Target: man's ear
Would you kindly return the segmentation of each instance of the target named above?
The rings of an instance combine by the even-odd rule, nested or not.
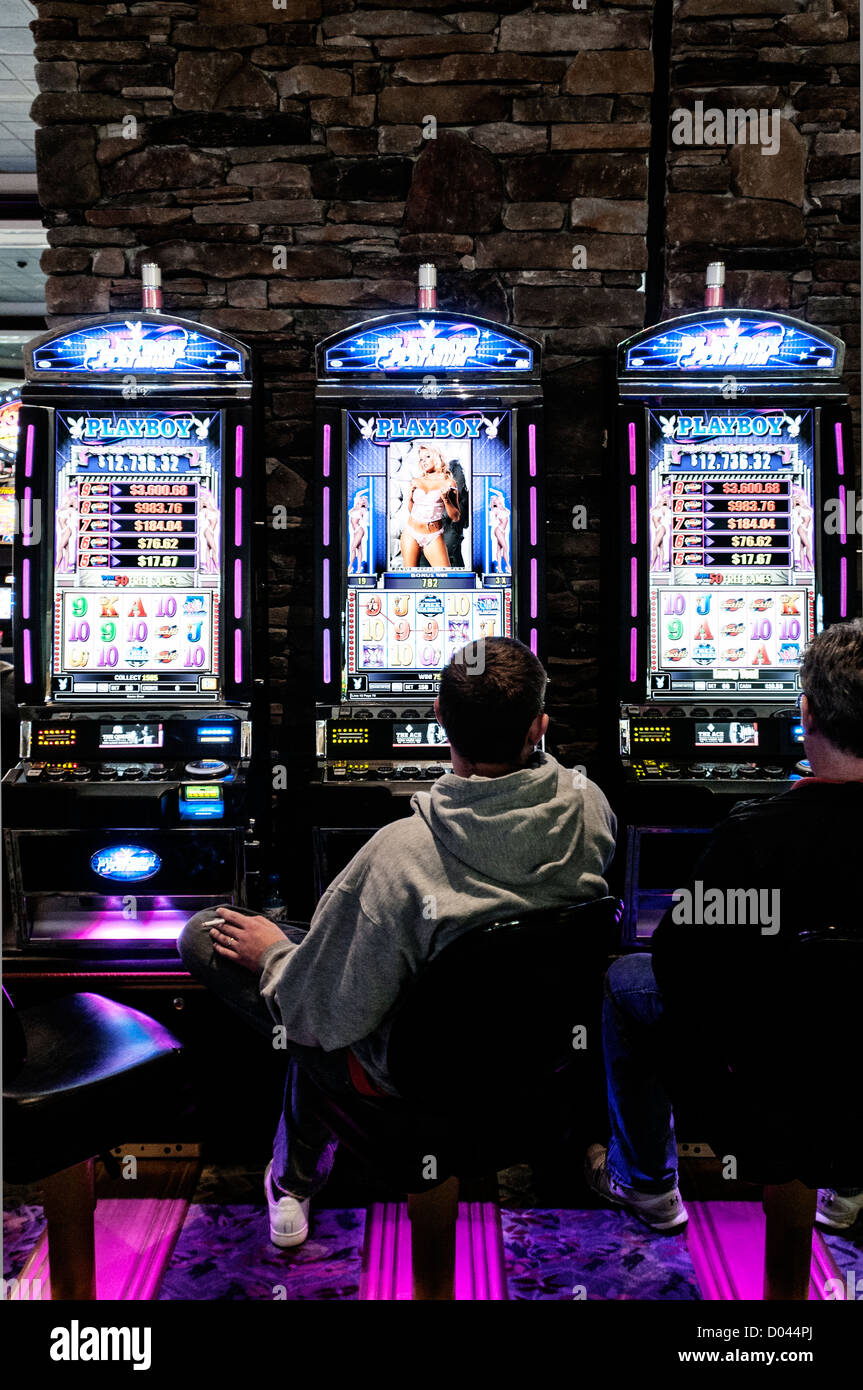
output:
[[[549,718],[547,714],[543,713],[538,715],[529,728],[527,738],[529,744],[535,746],[539,744],[544,736],[547,730],[549,722]]]
[[[439,698],[435,697],[434,706],[433,705],[435,716],[439,724],[441,723],[440,716]]]

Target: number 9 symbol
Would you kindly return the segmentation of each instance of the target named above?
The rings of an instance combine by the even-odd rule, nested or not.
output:
[[[683,625],[680,619],[675,619],[668,623],[667,633],[669,641],[677,641],[683,636]]]

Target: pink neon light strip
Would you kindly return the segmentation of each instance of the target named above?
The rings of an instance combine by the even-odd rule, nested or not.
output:
[[[841,543],[845,546],[847,539],[846,508],[846,489],[841,483],[838,490],[839,494],[840,530],[840,535]]]
[[[538,613],[538,566],[536,558],[532,558],[530,564],[530,618],[535,619]]]
[[[538,651],[538,638],[537,629],[533,628],[530,631],[530,640],[529,642],[530,648],[534,655],[537,655]]]
[[[23,650],[24,672],[24,681],[26,685],[30,685],[33,679],[32,670],[31,633],[29,629],[23,630]]]
[[[630,527],[631,545],[637,544],[637,490],[635,486],[631,486],[630,491]]]
[[[240,629],[236,629],[234,635],[234,679],[236,684],[241,684],[243,677],[242,646],[242,634]]]
[[[637,557],[632,557],[631,562],[631,615],[633,618],[637,617],[638,611],[638,564]]]
[[[240,488],[235,488],[235,519],[234,542],[236,547],[242,546],[242,492]]]
[[[329,629],[325,629],[323,633],[323,679],[325,684],[330,684],[332,677],[331,654],[331,648],[330,633]]]
[[[324,619],[329,619],[330,615],[330,560],[325,558],[323,562],[323,582],[322,613]]]
[[[840,559],[840,616],[844,618],[848,616],[848,576],[847,572],[848,564],[846,556]]]
[[[412,1237],[411,1226],[406,1204],[399,1203],[396,1209],[394,1257],[392,1299],[399,1301],[408,1301],[413,1297]]]
[[[244,427],[241,425],[237,425],[235,433],[235,476],[238,478],[242,477],[243,469],[243,447]]]
[[[234,561],[234,617],[239,620],[242,616],[243,607],[242,584],[242,562],[239,558]]]
[[[25,457],[25,476],[28,477],[32,475],[35,429],[34,425],[28,425],[26,434]]]
[[[841,422],[836,422],[834,428],[836,448],[837,470],[840,475],[844,476],[844,452],[842,428]]]
[[[159,910],[142,913],[134,923],[126,923],[119,912],[105,911],[95,915],[85,924],[67,932],[65,938],[77,940],[125,940],[145,942],[149,940],[176,940],[188,918],[185,910]]]
[[[530,487],[530,542],[533,547],[537,544],[537,508],[536,487]]]
[[[325,477],[330,477],[330,458],[331,436],[331,426],[327,424],[323,428],[323,473]]]
[[[29,621],[30,615],[30,563],[29,559],[25,558],[22,564],[22,618]]]
[[[367,1211],[365,1233],[364,1257],[360,1283],[359,1298],[366,1302],[376,1298],[380,1280],[380,1269],[383,1233],[383,1225],[378,1212],[379,1204],[373,1204]]]
[[[636,472],[636,428],[634,422],[630,422],[628,426],[628,437],[629,457],[630,473],[633,477]]]
[[[528,426],[528,430],[529,473],[532,478],[536,476],[536,426],[532,424]]]
[[[28,546],[33,543],[32,512],[32,491],[30,487],[25,487],[22,508],[22,538],[23,544]]]
[[[633,626],[630,633],[630,682],[635,683],[637,675],[637,629]]]
[[[330,545],[330,489],[326,486],[323,490],[323,544],[325,547]]]

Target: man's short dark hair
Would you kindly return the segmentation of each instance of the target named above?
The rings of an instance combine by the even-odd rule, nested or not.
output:
[[[530,726],[542,711],[547,679],[545,670],[535,655],[520,641],[507,638],[490,638],[466,645],[442,672],[439,694],[440,717],[452,747],[462,756],[474,764],[517,764]]]
[[[835,624],[815,636],[805,652],[801,667],[801,684],[819,732],[839,750],[863,759],[863,618],[851,621]]]

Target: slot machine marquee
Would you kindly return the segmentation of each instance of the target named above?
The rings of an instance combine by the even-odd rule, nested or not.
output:
[[[618,358],[621,618],[619,738],[624,777],[641,787],[685,782],[732,795],[772,794],[801,773],[802,735],[798,717],[799,671],[804,648],[817,630],[855,613],[857,556],[845,509],[854,484],[850,418],[841,381],[844,347],[831,333],[783,315],[719,308],[660,323],[620,344]]]
[[[3,779],[4,819],[14,924],[4,938],[7,957],[45,953],[171,955],[178,930],[196,908],[220,901],[244,901],[256,882],[261,815],[256,788],[255,716],[262,711],[258,634],[249,615],[264,608],[254,597],[261,578],[256,552],[258,488],[254,462],[253,376],[249,351],[240,341],[191,321],[147,311],[69,323],[36,339],[26,347],[15,484],[22,518],[15,546],[15,668],[21,724],[20,762]]]
[[[506,325],[433,308],[385,315],[333,335],[318,346],[316,409],[316,609],[317,755],[319,778],[324,786],[377,782],[407,793],[449,769],[448,745],[432,711],[441,672],[456,651],[484,636],[516,636],[542,656],[543,539],[540,346]]]

